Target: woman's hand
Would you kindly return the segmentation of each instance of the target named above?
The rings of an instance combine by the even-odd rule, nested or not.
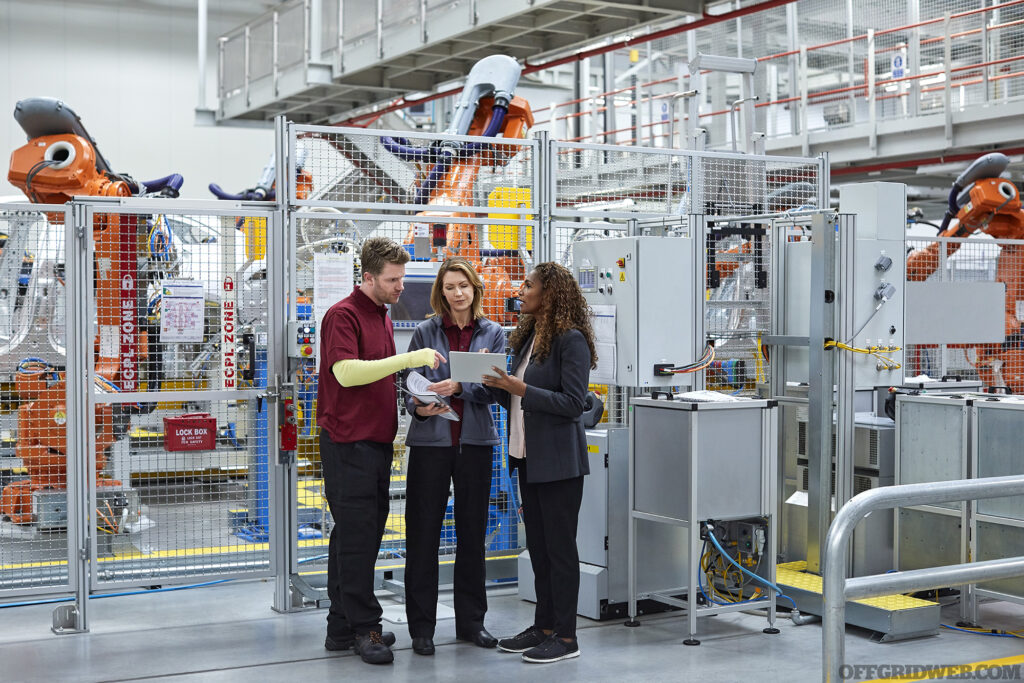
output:
[[[427,390],[432,391],[441,396],[446,397],[462,393],[462,388],[461,383],[452,381],[451,379],[447,379],[428,385]]]
[[[427,418],[443,414],[449,410],[447,407],[439,403],[435,403],[425,404],[414,397],[413,399],[415,406],[415,413],[422,417]]]
[[[492,365],[492,370],[495,370],[495,375],[483,375],[483,384],[486,386],[504,390],[513,395],[521,397],[525,395],[527,385],[523,381],[516,377],[508,374],[502,369]]]

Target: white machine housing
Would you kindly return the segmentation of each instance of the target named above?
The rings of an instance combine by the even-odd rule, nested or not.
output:
[[[876,182],[846,185],[840,188],[840,213],[855,214],[856,233],[853,260],[853,288],[851,292],[836,291],[836,297],[853,296],[855,326],[850,335],[871,319],[855,338],[838,340],[862,348],[871,346],[898,347],[902,350],[884,354],[900,365],[904,366],[905,324],[906,255],[905,248],[906,190],[904,184]],[[809,334],[811,246],[810,241],[786,243],[786,315],[785,328],[792,336]],[[873,355],[854,354],[854,380],[856,389],[870,389],[881,386],[901,385],[904,381],[904,369],[884,369]],[[790,381],[806,382],[809,363],[806,349],[793,349],[787,356],[786,378]],[[890,285],[888,298],[875,313],[880,301],[875,294]]]

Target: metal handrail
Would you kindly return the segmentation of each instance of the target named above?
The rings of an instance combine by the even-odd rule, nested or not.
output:
[[[1024,475],[891,486],[866,491],[856,496],[840,509],[830,527],[826,542],[823,583],[822,680],[828,683],[839,683],[844,660],[845,609],[847,599],[874,597],[900,592],[908,592],[1020,576],[1024,576],[1024,556],[990,561],[961,564],[847,579],[845,575],[849,557],[849,542],[859,521],[872,511],[917,505],[997,498],[1024,494]]]

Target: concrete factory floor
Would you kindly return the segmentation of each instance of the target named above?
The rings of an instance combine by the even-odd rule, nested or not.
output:
[[[370,666],[351,654],[324,651],[325,610],[278,615],[271,610],[272,582],[236,581],[198,589],[91,600],[89,605],[90,633],[56,636],[49,629],[54,604],[0,608],[0,679],[7,681],[136,681],[165,679],[177,681],[295,681],[374,680],[459,681],[510,680],[610,681],[797,682],[820,680],[821,624],[795,626],[785,619],[779,620],[780,635],[763,635],[764,617],[734,613],[700,620],[700,647],[682,646],[685,621],[678,613],[643,617],[640,628],[625,628],[620,619],[603,623],[579,618],[580,658],[548,665],[526,664],[517,655],[482,649],[455,640],[453,619],[439,620],[434,657],[414,655],[405,624],[384,623],[397,637],[393,666]],[[851,627],[846,635],[847,663],[885,665],[955,665],[1017,656],[1016,670],[995,671],[986,679],[1019,680],[1023,669],[1024,640],[986,636],[944,630],[936,637],[886,644],[873,643],[868,632]],[[491,588],[487,628],[498,637],[514,634],[531,622],[533,605],[519,600],[514,586]],[[1024,629],[1024,606],[993,602],[982,605],[981,618],[985,626],[1013,630]],[[384,597],[386,616],[403,615],[402,604]],[[945,607],[943,622],[956,623],[956,607]],[[451,593],[442,591],[441,602],[451,605]]]

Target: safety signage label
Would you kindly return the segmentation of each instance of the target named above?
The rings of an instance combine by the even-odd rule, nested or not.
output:
[[[229,276],[222,281],[221,318],[221,389],[237,389],[236,335],[237,329],[237,317],[235,284],[233,278]]]
[[[137,391],[138,386],[138,347],[136,274],[137,266],[135,251],[135,232],[131,216],[120,216],[119,253],[120,286],[119,295],[119,378],[121,389],[127,392]]]
[[[204,331],[205,293],[201,282],[168,280],[161,283],[161,292],[160,341],[164,343],[179,342],[199,343],[203,341]]]

